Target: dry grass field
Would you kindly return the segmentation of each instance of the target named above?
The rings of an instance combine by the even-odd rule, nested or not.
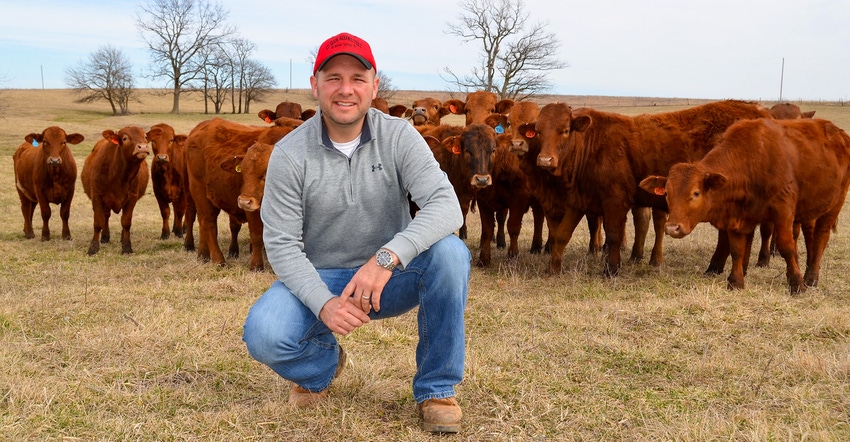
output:
[[[847,207],[826,252],[819,286],[797,296],[788,295],[781,258],[766,268],[750,267],[744,291],[727,291],[725,276],[703,276],[714,245],[715,230],[704,224],[684,240],[665,239],[665,264],[659,268],[627,262],[616,279],[603,279],[601,258],[586,256],[587,230],[582,224],[565,251],[563,275],[546,279],[547,255],[529,255],[530,238],[523,235],[519,259],[507,261],[504,250],[495,251],[491,269],[473,269],[467,315],[467,374],[457,393],[465,414],[463,431],[459,435],[431,436],[420,431],[410,386],[415,367],[416,322],[414,314],[369,324],[341,340],[352,362],[331,387],[331,401],[315,410],[298,410],[287,404],[289,385],[248,355],[240,336],[246,311],[276,277],[269,272],[247,272],[247,226],[241,235],[242,255],[222,268],[199,261],[175,238],[160,241],[160,216],[151,188],[136,207],[132,229],[133,255],[122,255],[115,236],[95,257],[85,255],[92,232],[92,210],[79,182],[71,214],[72,241],[59,240],[58,206],[51,221],[52,241],[24,240],[11,156],[25,135],[55,124],[87,138],[72,149],[79,168],[103,129],[167,122],[184,134],[205,118],[201,102],[184,96],[180,115],[170,115],[170,97],[146,91],[129,116],[112,117],[106,104],[80,105],[67,90],[0,90],[4,110],[0,122],[0,377],[0,440],[171,441],[195,440],[378,441],[462,440],[475,441],[561,441],[850,440],[850,220]],[[703,101],[596,97],[543,97],[630,114],[677,110]],[[280,92],[253,106],[251,114],[222,116],[242,123],[261,124],[255,113],[285,99],[315,107],[307,91]],[[850,109],[825,103],[800,103],[801,107],[850,131]],[[475,212],[469,216],[469,249],[478,254],[479,221]],[[399,91],[390,105],[430,95],[444,100],[449,94]]]

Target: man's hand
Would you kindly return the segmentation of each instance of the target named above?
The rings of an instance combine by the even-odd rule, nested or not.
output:
[[[341,296],[339,297],[334,297],[324,304],[320,312],[319,319],[333,332],[342,335],[346,335],[358,327],[371,321],[368,314],[363,312],[359,306],[354,304],[350,298]]]
[[[375,312],[380,311],[380,302],[383,289],[392,275],[392,271],[386,269],[378,265],[375,257],[373,256],[357,271],[342,292],[341,298],[348,298],[365,313],[368,314],[373,308]],[[393,254],[393,258],[397,261],[397,257]]]

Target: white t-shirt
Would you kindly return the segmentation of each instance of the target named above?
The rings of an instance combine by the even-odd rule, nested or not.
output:
[[[339,143],[332,141],[335,148],[345,154],[350,159],[354,150],[360,143],[360,134],[356,138],[351,141],[344,143]]]

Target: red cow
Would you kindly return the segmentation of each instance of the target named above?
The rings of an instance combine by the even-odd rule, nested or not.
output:
[[[829,121],[809,119],[788,120],[761,119],[736,123],[727,130],[721,142],[698,162],[677,164],[670,169],[668,177],[652,176],[640,182],[643,188],[666,194],[671,213],[665,231],[676,239],[689,234],[699,222],[707,222],[728,232],[733,263],[728,280],[729,288],[744,288],[744,263],[748,257],[753,234],[757,224],[767,221],[774,222],[777,248],[786,262],[786,275],[791,293],[798,293],[818,283],[821,260],[833,226],[838,218],[850,186],[850,136]],[[795,222],[802,226],[807,252],[805,277],[800,272],[796,242],[792,236]]]
[[[238,207],[238,198],[242,184],[242,175],[235,170],[235,157],[244,155],[248,148],[256,142],[274,144],[303,122],[295,119],[278,118],[271,127],[248,126],[215,118],[200,123],[190,132],[186,144],[186,158],[189,182],[189,194],[199,221],[199,240],[198,255],[202,260],[209,260],[220,265],[225,265],[225,259],[218,244],[218,235],[217,217],[222,210],[231,216],[231,233],[233,234],[234,220],[240,223],[248,223],[251,245],[250,270],[262,270],[264,266],[263,259],[262,224],[258,212],[246,212]],[[189,212],[187,210],[187,238],[191,226]]]
[[[449,110],[443,107],[440,101],[430,97],[418,99],[413,102],[409,117],[412,119],[414,126],[439,126],[441,123],[441,118],[450,114]]]
[[[460,134],[440,139],[430,136],[424,136],[441,168],[447,175],[457,195],[461,208],[464,220],[478,191],[492,184],[492,159],[496,149],[495,131],[485,124],[473,124],[462,129]],[[466,221],[458,232],[459,238],[466,239],[467,235]]]
[[[543,249],[542,230],[544,218],[543,209],[538,200],[532,196],[527,183],[527,178],[520,166],[519,158],[510,151],[511,137],[508,133],[497,137],[496,151],[493,156],[491,177],[493,184],[477,191],[475,198],[481,222],[480,254],[476,265],[483,267],[489,266],[491,259],[491,245],[497,225],[500,231],[501,238],[497,238],[497,246],[501,248],[505,246],[503,226],[505,213],[507,211],[507,229],[510,240],[508,251],[508,258],[516,257],[519,253],[518,238],[521,231],[523,215],[530,209],[532,210],[534,231],[530,253],[540,253]]]
[[[302,110],[302,107],[299,103],[291,102],[287,100],[278,104],[274,112],[270,110],[266,109],[259,111],[258,114],[259,118],[269,124],[279,118],[290,118],[305,121],[311,117],[316,113],[315,109]]]
[[[122,237],[122,254],[133,253],[130,236],[133,211],[138,199],[144,195],[150,176],[145,158],[151,153],[143,128],[135,126],[128,126],[116,132],[112,130],[102,131],[103,138],[97,142],[89,156],[85,159],[81,174],[81,179],[85,193],[91,199],[94,217],[94,233],[87,253],[91,256],[99,252],[101,242],[107,244],[110,240],[109,219],[112,212],[121,213]]]
[[[692,107],[685,110],[632,117],[585,108],[574,111],[565,103],[551,103],[542,108],[535,128],[540,139],[541,151],[537,159],[537,165],[559,177],[568,190],[564,192],[566,213],[554,236],[549,270],[549,274],[560,273],[563,251],[581,217],[589,212],[602,214],[608,252],[604,273],[607,277],[616,275],[621,263],[620,250],[623,239],[627,213],[633,206],[650,207],[667,211],[667,204],[663,197],[643,192],[638,186],[642,179],[651,175],[665,175],[672,165],[680,162],[700,160],[714,145],[725,130],[737,120],[770,117],[769,112],[755,103],[729,100]],[[656,240],[660,241],[663,235],[656,230]]]
[[[508,114],[515,101],[507,99],[499,100],[497,95],[493,92],[481,91],[477,91],[468,94],[466,102],[455,99],[444,101],[442,107],[450,113],[466,116],[466,126],[475,123],[483,123],[490,114]]]
[[[75,191],[77,172],[77,166],[68,144],[78,144],[84,140],[84,136],[78,133],[68,134],[60,127],[52,126],[47,128],[41,133],[31,133],[25,136],[25,142],[20,145],[13,155],[14,172],[17,191],[19,195],[24,222],[24,235],[28,240],[35,237],[32,222],[36,206],[39,207],[43,223],[41,237],[42,241],[50,240],[49,220],[51,216],[50,204],[60,204],[60,216],[62,224],[62,239],[71,240],[70,230],[68,223],[71,205]]]
[[[233,158],[239,161],[240,166],[239,168],[243,178],[243,183],[237,201],[238,207],[247,212],[255,212],[259,210],[264,195],[265,177],[268,166],[268,162],[274,146],[270,144],[262,143],[258,142],[249,147],[243,157]]]
[[[177,238],[182,238],[184,230],[183,221],[186,208],[186,195],[187,191],[185,186],[186,170],[184,154],[187,135],[183,134],[175,135],[173,127],[164,123],[152,125],[146,135],[152,149],[154,157],[151,166],[151,176],[153,191],[159,207],[162,220],[161,239],[169,239],[169,219],[173,208],[174,216],[171,230]]]
[[[769,109],[774,118],[779,119],[792,119],[813,118],[816,111],[812,111],[802,112],[799,106],[792,103],[782,102],[774,105]]]
[[[390,113],[389,108],[389,106],[386,100],[380,97],[377,97],[372,100],[371,107],[373,107],[379,110],[384,113],[388,114]]]
[[[537,167],[537,157],[540,151],[540,143],[536,133],[535,126],[541,109],[533,102],[519,102],[512,107],[509,116],[493,114],[486,119],[489,125],[496,127],[509,128],[511,136],[511,151],[520,158],[520,166],[526,176],[529,189],[534,198],[538,200],[543,208],[549,230],[549,238],[544,249],[551,252],[551,239],[567,211],[564,196],[564,186],[559,179]],[[630,260],[638,263],[643,257],[644,247],[649,225],[650,209],[643,207],[633,207],[632,212],[634,220],[635,237]],[[601,216],[597,213],[587,213],[586,217],[590,234],[589,238],[588,253],[596,255],[603,248],[603,237],[601,227]],[[663,219],[659,219],[659,214],[652,210],[652,216],[659,228],[663,230]],[[656,256],[661,254],[657,245],[654,249],[650,264],[658,265]]]

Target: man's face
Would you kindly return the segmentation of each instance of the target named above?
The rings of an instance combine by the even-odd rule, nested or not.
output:
[[[367,69],[360,61],[353,57],[342,53],[330,59],[320,71],[310,79],[314,97],[318,100],[321,112],[332,136],[334,129],[345,130],[346,127],[355,126],[359,128],[376,95],[379,81],[376,76],[374,69]]]

